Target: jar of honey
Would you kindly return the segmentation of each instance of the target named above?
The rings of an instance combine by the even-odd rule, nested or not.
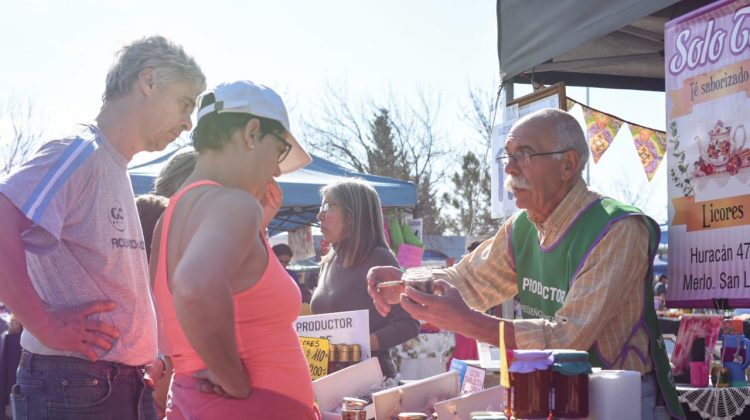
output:
[[[551,352],[539,350],[513,350],[513,361],[509,369],[511,386],[506,397],[506,408],[510,408],[512,415],[517,418],[547,418],[550,413],[550,372],[549,368],[552,362]]]
[[[427,267],[417,267],[413,268],[408,268],[402,276],[405,286],[409,286],[427,294],[433,294],[433,273],[431,268]]]
[[[589,375],[592,371],[587,352],[570,350],[559,350],[553,352],[552,378],[552,396],[551,401],[553,417],[576,418],[583,418],[588,417],[589,411]]]

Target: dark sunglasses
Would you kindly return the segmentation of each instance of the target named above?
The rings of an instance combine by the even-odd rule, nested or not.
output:
[[[283,136],[275,132],[274,132],[269,133],[273,136],[278,140],[284,145],[284,149],[280,154],[277,163],[282,163],[288,156],[293,146],[283,138]]]

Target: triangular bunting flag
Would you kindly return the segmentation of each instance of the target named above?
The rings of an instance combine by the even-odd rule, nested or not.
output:
[[[599,162],[598,161],[611,144],[618,132],[623,122],[620,120],[606,114],[594,110],[583,105],[582,108],[587,129],[587,137],[595,164]]]
[[[666,133],[645,128],[633,125],[631,131],[636,151],[649,181],[650,182],[664,157],[666,149]]]
[[[566,106],[567,106],[566,110],[569,111],[575,106],[575,102],[569,98],[566,98]]]

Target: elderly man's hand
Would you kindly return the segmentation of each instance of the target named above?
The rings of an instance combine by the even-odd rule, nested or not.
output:
[[[449,331],[461,333],[466,326],[475,311],[466,304],[457,289],[443,280],[435,280],[434,285],[435,294],[426,294],[412,287],[406,287],[405,295],[401,295],[401,306],[416,319],[424,321],[438,328]]]
[[[367,275],[368,293],[372,298],[376,308],[380,315],[384,317],[390,312],[390,306],[383,297],[377,290],[377,285],[383,282],[401,280],[402,272],[399,268],[391,266],[376,266],[369,269]]]

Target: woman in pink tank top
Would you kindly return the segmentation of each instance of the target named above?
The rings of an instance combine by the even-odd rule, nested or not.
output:
[[[281,205],[281,192],[273,177],[304,167],[312,160],[291,134],[286,110],[280,97],[270,88],[247,81],[220,84],[199,98],[198,122],[192,136],[198,155],[195,170],[172,200],[156,230],[152,260],[156,262],[154,289],[160,332],[160,349],[172,359],[174,371],[167,411],[167,419],[219,419],[242,418],[283,419],[314,419],[320,417],[313,403],[313,390],[307,363],[292,325],[300,309],[300,291],[272,252],[262,232]]]

